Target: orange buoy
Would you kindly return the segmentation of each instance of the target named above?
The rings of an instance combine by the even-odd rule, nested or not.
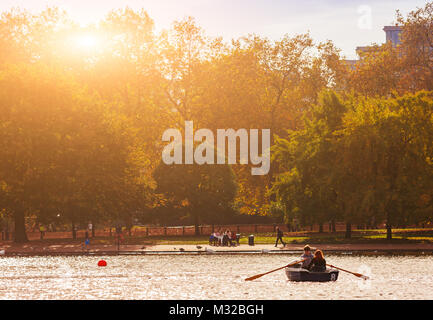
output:
[[[101,260],[98,262],[98,266],[107,266],[107,262],[105,260]]]

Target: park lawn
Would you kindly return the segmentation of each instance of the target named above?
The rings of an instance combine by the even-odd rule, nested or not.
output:
[[[406,240],[418,241],[429,242],[433,242],[433,237],[423,236],[425,237],[419,236],[407,236],[397,235],[393,235],[393,239]],[[364,237],[366,240],[371,239],[386,239],[386,234],[380,234],[378,235],[368,235]]]
[[[403,229],[399,228],[392,229],[393,234],[415,234],[419,235],[420,234],[424,234],[433,236],[433,228],[407,228]],[[373,233],[382,234],[386,234],[387,230],[385,229],[356,229],[355,232],[373,234]]]
[[[386,238],[386,230],[371,230],[373,231],[352,232],[352,239],[345,239],[345,232],[329,233],[303,232],[295,236],[283,236],[284,242],[291,244],[303,244],[307,243],[314,244],[325,244],[366,243],[383,243],[388,241]],[[154,245],[158,245],[203,244],[208,244],[209,237],[206,235],[198,236],[169,236],[165,237],[161,236],[137,237],[125,237],[125,244],[141,244],[150,243]],[[433,234],[426,233],[425,230],[408,232],[405,230],[402,232],[394,232],[392,241],[400,243],[406,243],[433,242]],[[276,237],[273,233],[254,234],[254,244],[275,244]],[[241,235],[240,244],[248,244],[248,235]]]
[[[254,243],[257,244],[275,244],[276,240],[276,236],[260,236],[260,235],[254,237]],[[303,243],[308,240],[308,237],[283,237],[284,242],[289,243]],[[240,239],[240,244],[248,244],[248,237],[245,237]],[[278,243],[281,244],[281,242]]]

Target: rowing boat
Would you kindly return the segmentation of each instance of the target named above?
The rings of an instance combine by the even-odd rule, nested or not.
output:
[[[338,278],[339,271],[334,269],[327,269],[323,272],[316,272],[310,271],[306,269],[300,268],[287,267],[285,270],[287,277],[289,281],[304,282],[302,281],[321,282],[336,281]]]

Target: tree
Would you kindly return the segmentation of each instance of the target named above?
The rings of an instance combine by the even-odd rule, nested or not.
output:
[[[148,161],[143,155],[139,140],[134,135],[135,130],[130,127],[130,123],[109,110],[108,106],[78,85],[71,76],[52,68],[39,64],[32,65],[9,66],[0,73],[0,149],[0,181],[4,187],[6,202],[4,208],[13,213],[15,224],[15,241],[22,242],[27,240],[25,232],[25,215],[36,215],[40,221],[54,221],[58,213],[73,224],[103,215],[114,214],[126,210],[131,203],[136,203],[137,193],[145,201],[146,183],[140,175],[140,168]]]
[[[417,221],[415,212],[428,206],[428,201],[421,201],[422,196],[430,193],[430,182],[433,172],[430,158],[432,147],[432,97],[430,93],[422,92],[414,95],[409,94],[393,99],[370,99],[360,98],[355,100],[353,107],[347,114],[345,118],[345,127],[340,133],[341,137],[339,150],[337,159],[340,195],[346,195],[351,209],[359,211],[365,218],[375,217],[377,221],[385,220],[387,228],[387,238],[392,239],[392,226],[406,220]]]
[[[361,54],[361,58],[356,64],[354,69],[348,74],[347,88],[363,95],[374,96],[378,95],[387,97],[391,96],[395,93],[402,95],[406,93],[414,93],[421,90],[433,90],[433,2],[428,2],[423,8],[419,8],[409,13],[405,19],[398,10],[396,19],[397,23],[401,26],[402,30],[400,37],[401,43],[395,46],[390,42],[380,45],[374,45],[370,47],[367,52]]]
[[[162,193],[168,200],[168,201],[178,207],[183,207],[195,225],[195,233],[199,235],[199,224],[205,222],[213,222],[218,221],[218,216],[228,211],[231,206],[236,193],[236,184],[233,172],[229,165],[210,165],[206,164],[200,165],[195,164],[189,165],[167,165],[161,162],[155,170],[153,176],[157,184],[156,193]]]
[[[402,87],[401,79],[404,73],[401,61],[399,48],[394,47],[390,42],[380,46],[376,45],[369,48],[369,50],[361,55],[361,59],[355,64],[355,67],[349,74],[347,83],[349,88],[362,95],[369,96],[389,96],[393,91],[401,93],[407,92],[407,87]]]
[[[398,10],[397,13],[397,21],[402,27],[401,39],[402,43],[400,49],[402,63],[404,67],[404,71],[401,75],[404,84],[408,91],[412,92],[420,90],[433,90],[433,2],[427,2],[424,7],[411,11],[405,19]]]
[[[289,139],[278,138],[273,149],[273,161],[278,163],[282,171],[278,176],[271,190],[276,196],[277,203],[282,203],[289,217],[298,219],[304,224],[318,223],[322,226],[325,221],[336,220],[339,211],[336,202],[337,193],[333,184],[333,175],[335,171],[335,165],[334,161],[336,157],[334,144],[336,140],[333,134],[341,128],[343,115],[347,109],[335,93],[323,91],[320,96],[318,104],[312,108],[311,118],[304,117],[304,130],[289,131]]]

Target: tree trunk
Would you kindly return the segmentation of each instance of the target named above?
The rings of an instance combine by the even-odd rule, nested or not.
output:
[[[319,233],[323,233],[323,223],[320,223],[319,226]]]
[[[15,231],[14,232],[14,242],[19,243],[29,242],[26,234],[25,225],[25,219],[24,212],[19,210],[14,212]]]
[[[196,236],[200,235],[199,223],[199,219],[198,216],[195,216],[194,220],[195,230],[195,234]]]
[[[386,226],[387,232],[387,240],[392,240],[392,227],[388,222]]]
[[[331,222],[332,229],[332,233],[336,233],[336,224],[334,218]]]
[[[349,223],[346,223],[346,232],[345,237],[346,239],[350,239],[351,237],[351,223],[347,222]]]
[[[75,223],[76,222],[72,221],[72,236],[73,240],[76,240],[77,236],[76,232]]]
[[[5,236],[5,240],[9,240],[9,224],[7,220],[6,221]]]
[[[387,240],[392,240],[392,232],[391,215],[390,210],[388,210],[387,213],[386,230],[387,228]]]

